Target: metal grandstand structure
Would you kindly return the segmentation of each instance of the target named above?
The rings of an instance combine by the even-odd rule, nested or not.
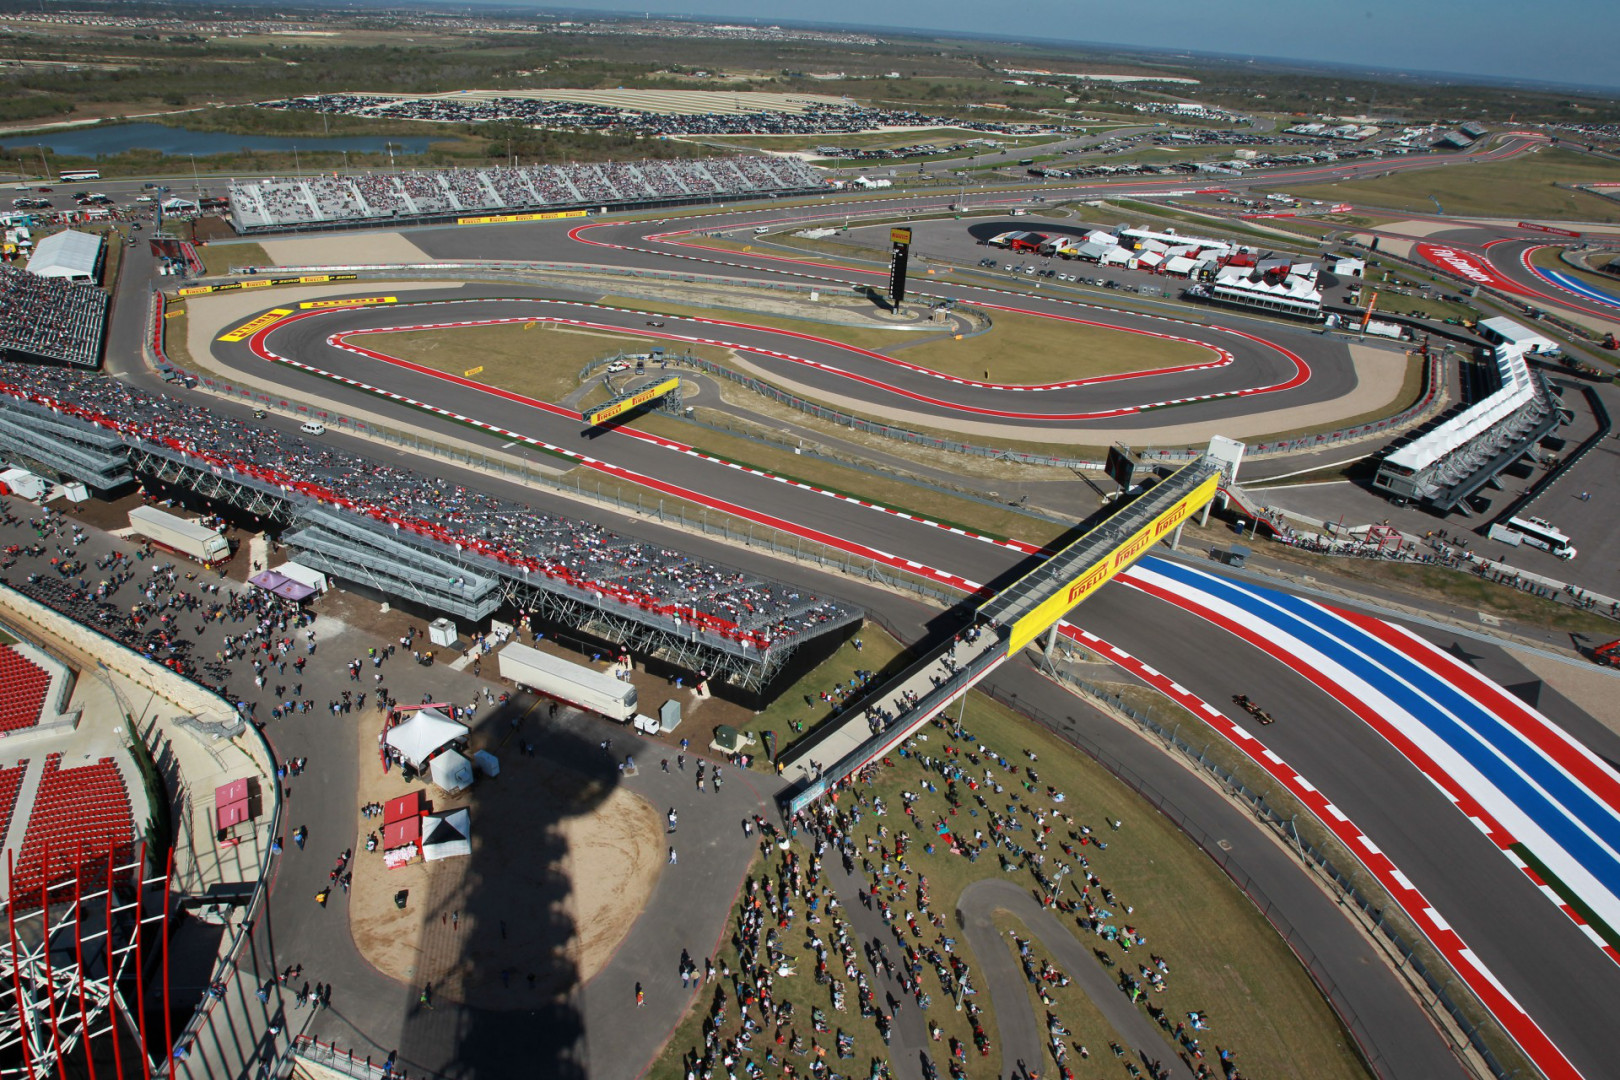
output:
[[[239,234],[430,223],[487,215],[544,213],[583,215],[588,211],[695,205],[742,198],[774,198],[825,192],[825,182],[802,160],[744,155],[732,158],[555,165],[495,166],[473,169],[414,170],[404,173],[367,173],[233,182],[229,189],[231,224]]]
[[[1564,420],[1562,409],[1542,372],[1529,368],[1522,349],[1498,349],[1484,371],[1492,389],[1475,403],[1385,454],[1373,482],[1375,487],[1393,498],[1416,501],[1443,512],[1467,507],[1466,499],[1488,484]]]
[[[737,638],[724,635],[676,615],[625,602],[602,591],[572,583],[357,512],[327,504],[293,488],[272,483],[222,464],[212,464],[126,431],[121,435],[39,404],[0,393],[0,448],[26,459],[45,474],[107,492],[136,478],[159,482],[271,523],[304,564],[378,593],[473,622],[506,608],[529,613],[548,624],[565,626],[648,657],[754,693],[763,692],[805,646],[862,621],[865,612],[849,606],[809,629],[758,643],[745,633],[766,627],[741,620]],[[779,620],[795,618],[816,605],[809,598],[800,605],[771,613]],[[743,575],[746,584],[786,588],[759,575]]]
[[[174,1023],[168,1004],[169,879],[173,859],[163,873],[146,876],[144,844],[132,861],[115,865],[104,856],[87,862],[77,853],[63,857],[61,874],[47,876],[38,893],[19,894],[15,885],[15,852],[7,852],[6,934],[0,940],[0,1078],[41,1078],[74,1074],[96,1076],[98,1065],[111,1076],[150,1077],[168,1058],[163,1052],[154,1063],[143,1048],[173,1045]],[[160,982],[161,1016],[148,1016],[147,977],[153,967]],[[56,864],[47,850],[47,869]]]

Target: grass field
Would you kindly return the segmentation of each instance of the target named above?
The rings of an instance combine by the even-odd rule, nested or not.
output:
[[[457,375],[480,366],[479,381],[555,404],[579,386],[578,372],[587,362],[618,350],[644,353],[650,346],[666,344],[628,334],[621,335],[557,327],[553,324],[532,322],[389,333],[369,336],[363,344],[380,352]],[[693,352],[718,361],[729,354],[724,350],[694,346]]]
[[[1473,215],[1490,217],[1555,218],[1610,222],[1620,220],[1620,205],[1585,192],[1569,190],[1556,185],[1620,180],[1620,164],[1553,148],[1501,161],[1398,172],[1374,179],[1275,188],[1300,197],[1337,202],[1344,201],[1426,214],[1434,213],[1433,195],[1448,215]]]
[[[187,339],[189,315],[187,306],[183,303],[168,305],[164,321],[164,351],[171,363],[187,369],[194,369],[194,359],[190,354],[189,345]]]
[[[1074,915],[1057,914],[1086,947],[1108,956],[1110,979],[1147,961],[1149,952],[1164,957],[1171,972],[1166,989],[1148,997],[1174,1023],[1193,1009],[1208,1010],[1218,1021],[1203,1037],[1206,1056],[1214,1044],[1229,1048],[1249,1076],[1293,1076],[1299,1062],[1310,1062],[1312,1080],[1352,1080],[1366,1075],[1335,1018],[1296,959],[1255,908],[1185,836],[1096,764],[1044,730],[978,695],[971,695],[963,712],[963,754],[982,744],[1025,766],[1024,749],[1038,756],[1039,782],[1026,785],[984,758],[960,759],[973,776],[987,770],[1001,787],[959,788],[960,817],[947,802],[948,789],[937,774],[924,773],[915,754],[938,755],[957,742],[942,726],[928,726],[912,744],[914,756],[894,755],[856,799],[845,797],[839,809],[860,814],[850,827],[858,852],[876,866],[901,832],[908,834],[903,871],[891,851],[889,880],[907,882],[906,899],[884,887],[902,933],[901,913],[914,910],[918,876],[925,876],[935,927],[919,914],[920,947],[937,946],[940,936],[957,933],[952,917],[958,897],[969,883],[993,877],[1036,888],[1028,863],[1039,852],[1029,809],[1018,812],[1025,827],[1008,833],[1007,849],[982,848],[970,861],[934,835],[935,822],[948,822],[962,836],[987,825],[989,812],[1003,813],[1015,796],[1028,808],[1045,808],[1054,831],[1045,837],[1045,873],[1081,855],[1118,900],[1108,904],[1094,886],[1091,896],[1113,914],[1099,917],[1116,926],[1128,922],[1148,943],[1127,952],[1099,935],[1077,930]],[[830,935],[833,926],[823,907],[819,925],[792,926],[777,935],[784,958],[796,974],[775,980],[775,997],[794,1003],[793,1029],[810,1044],[810,1008],[822,1009],[832,1030],[816,1039],[844,1075],[865,1075],[873,1059],[888,1057],[872,1021],[859,1018],[855,986],[847,986],[847,1013],[833,1010],[827,988],[816,985],[808,932]],[[941,1065],[952,1037],[967,1042],[967,1076],[1002,1076],[1014,1063],[1001,1060],[992,1006],[1027,1008],[1036,1001],[991,1002],[977,959],[959,935],[953,949],[969,964],[977,994],[965,1000],[983,1010],[978,1019],[993,1041],[987,1058],[972,1049],[966,1014],[955,1010],[938,977],[925,965],[919,984],[932,998],[925,1017],[940,1026],[945,1040],[928,1048]],[[1122,1064],[1106,1048],[1118,1037],[1075,984],[1048,991],[1073,1043],[1090,1047],[1089,1060],[1070,1053],[1070,1065],[1082,1080],[1123,1076]],[[850,678],[855,668],[875,669],[881,634],[869,625],[863,632],[865,652],[843,651],[791,691],[793,704]],[[700,990],[694,1007],[648,1075],[657,1080],[683,1076],[682,1055],[702,1045],[701,1028],[719,981]],[[775,1045],[768,1024],[745,1056],[761,1059],[766,1049],[799,1067],[809,1061]],[[1080,840],[1079,826],[1090,825],[1107,846],[1077,846],[1073,857],[1058,848]],[[840,1030],[854,1037],[854,1057],[840,1064],[833,1056],[834,1036]],[[731,1037],[741,1022],[733,988],[728,985],[727,1019],[719,1035]],[[736,972],[739,956],[728,943],[715,961]],[[903,790],[918,794],[909,822],[901,814]],[[1059,894],[1074,901],[1079,868]],[[828,960],[834,978],[845,979],[835,948]],[[780,856],[773,849],[769,866],[757,862],[755,872],[776,871]],[[1048,786],[1067,795],[1062,805],[1049,802]],[[1004,927],[1025,934],[1018,921],[1002,915]],[[872,977],[857,947],[854,962]],[[1118,832],[1105,828],[1104,819],[1121,821]],[[887,809],[879,816],[874,799],[881,798]],[[1167,1035],[1161,1058],[1173,1054]],[[802,865],[809,853],[796,846]],[[1033,1072],[1046,1063],[1026,1062]]]
[[[1108,327],[993,311],[993,328],[985,333],[960,340],[940,339],[886,351],[898,359],[954,376],[1016,384],[1035,384],[1215,361],[1215,352],[1188,342],[1167,340]]]
[[[712,309],[672,303],[662,300],[615,296],[606,296],[600,302],[607,305],[664,314],[742,322],[819,337],[874,351],[884,349],[917,336],[915,331],[891,329],[876,325],[871,327],[849,326],[774,315]],[[724,340],[726,327],[717,327],[707,333]],[[783,351],[793,351],[789,342]]]
[[[370,336],[368,348],[456,375],[479,366],[478,381],[555,404],[580,386],[576,373],[586,363],[616,349],[645,350],[647,339],[569,330],[524,330],[525,323],[509,325],[400,332]],[[803,457],[784,449],[693,426],[664,415],[650,412],[632,420],[635,427],[699,448],[714,455],[939,521],[1042,545],[1062,534],[1069,527],[1024,514],[1009,507],[991,506],[897,478],[879,475],[813,456]],[[730,353],[716,348],[695,347],[693,351],[710,360],[725,361]],[[578,403],[583,407],[606,399],[607,391],[597,386]]]
[[[1203,362],[1213,359],[1215,355],[1200,346],[1095,326],[1039,317],[992,312],[993,327],[988,332],[959,340],[911,332],[824,324],[766,315],[748,315],[743,321],[816,336],[889,355],[906,362],[962,378],[984,378],[986,370],[995,381],[1030,384]],[[703,309],[654,301],[608,297],[602,302],[677,315],[735,317]]]

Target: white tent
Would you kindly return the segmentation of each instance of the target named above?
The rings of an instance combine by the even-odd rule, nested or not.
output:
[[[63,230],[39,241],[27,265],[28,272],[41,277],[61,278],[78,283],[94,283],[102,249],[102,238],[98,235],[70,230]]]
[[[472,755],[475,766],[482,773],[493,778],[499,776],[500,770],[500,764],[496,755],[488,751],[480,750]]]
[[[1195,270],[1198,264],[1195,260],[1182,256],[1173,256],[1165,261],[1163,268],[1164,273],[1176,276],[1187,277]]]
[[[387,744],[398,751],[402,759],[413,767],[418,768],[436,751],[468,733],[467,726],[451,719],[434,709],[423,708],[413,713],[409,719],[390,729],[386,736]]]
[[[446,750],[433,758],[429,764],[432,779],[435,784],[449,794],[455,794],[471,786],[474,781],[474,773],[472,764],[468,759],[455,750]]]
[[[427,815],[424,820],[423,839],[423,857],[426,862],[457,856],[467,856],[471,854],[470,832],[470,814],[467,809],[461,808],[442,814]]]

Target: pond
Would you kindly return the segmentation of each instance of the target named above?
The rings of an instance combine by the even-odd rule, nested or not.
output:
[[[55,154],[90,158],[133,150],[155,151],[172,156],[228,154],[242,150],[386,152],[391,144],[396,154],[422,154],[437,140],[430,136],[346,136],[340,137],[251,135],[196,131],[148,123],[132,123],[60,129],[11,137],[0,141],[6,149],[26,149],[42,145]]]

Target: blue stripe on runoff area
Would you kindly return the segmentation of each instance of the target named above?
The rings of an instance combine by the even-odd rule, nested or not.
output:
[[[1231,581],[1161,559],[1146,558],[1139,566],[1239,607],[1256,621],[1256,631],[1275,630],[1278,641],[1291,637],[1323,654],[1372,686],[1449,745],[1615,897],[1620,892],[1620,821],[1611,809],[1482,706],[1448,684],[1443,678],[1384,642],[1335,617],[1306,600],[1261,586]],[[1579,826],[1592,830],[1601,844]]]
[[[1599,303],[1620,308],[1620,298],[1564,272],[1555,270],[1539,270],[1541,275],[1566,289]]]

